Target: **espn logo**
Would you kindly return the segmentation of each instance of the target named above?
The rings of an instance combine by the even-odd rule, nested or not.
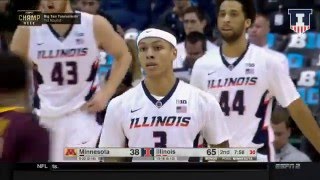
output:
[[[141,151],[141,157],[153,157],[154,155],[154,148],[142,148]]]
[[[64,159],[69,160],[67,159],[71,160],[69,159],[73,160],[71,159],[77,159],[77,150],[74,148],[65,148],[64,151]]]

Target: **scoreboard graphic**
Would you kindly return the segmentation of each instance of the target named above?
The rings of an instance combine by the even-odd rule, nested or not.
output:
[[[189,157],[196,157],[203,158],[207,161],[232,161],[236,162],[241,161],[257,161],[257,149],[253,148],[65,148],[64,153],[64,158],[67,160],[77,160],[81,161],[92,160],[98,160],[110,157],[114,158],[119,157],[129,157],[137,159],[164,161],[168,160],[179,161],[179,159],[185,159]]]

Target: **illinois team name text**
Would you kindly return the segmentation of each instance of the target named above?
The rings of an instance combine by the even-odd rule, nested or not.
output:
[[[61,58],[66,58],[73,57],[86,56],[88,52],[88,48],[74,48],[72,49],[66,49],[48,50],[40,50],[37,55],[38,59],[44,59]]]
[[[191,117],[173,116],[163,116],[165,117],[159,116],[155,116],[151,117],[135,118],[131,119],[130,129],[134,128],[153,127],[165,126],[168,127],[176,126],[177,127],[186,127],[188,126],[191,119]]]
[[[233,78],[219,79],[209,80],[208,83],[208,88],[210,89],[215,88],[219,88],[231,86],[240,86],[244,85],[247,86],[247,85],[251,86],[256,84],[258,79],[257,77],[236,77],[238,78]]]

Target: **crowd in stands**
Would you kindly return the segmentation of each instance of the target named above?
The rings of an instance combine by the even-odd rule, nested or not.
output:
[[[215,7],[215,0],[73,0],[73,5],[75,9],[93,14],[98,14],[109,20],[115,30],[125,38],[128,46],[133,56],[133,63],[116,96],[125,91],[139,82],[143,77],[139,64],[135,40],[139,32],[149,27],[160,27],[173,33],[179,41],[177,58],[174,63],[175,72],[178,77],[188,82],[190,77],[193,65],[197,59],[206,53],[215,52],[218,48],[220,44],[219,35],[215,27],[216,22]],[[319,107],[320,95],[320,35],[319,31],[320,27],[320,0],[256,0],[256,9],[259,14],[254,25],[248,30],[248,37],[251,42],[259,46],[270,49],[270,53],[274,53],[282,59],[306,104],[308,104],[320,124],[320,111]],[[319,157],[297,129],[290,119],[284,109],[274,111],[275,116],[272,116],[273,124],[275,130],[277,157],[279,161],[320,161]],[[294,33],[290,28],[290,17],[287,10],[291,8],[313,9],[310,19],[310,30],[301,35]],[[108,71],[112,64],[113,58],[105,52],[101,52],[101,59],[102,59],[100,71],[101,77],[107,78]],[[0,51],[7,51],[9,41],[5,32],[0,33]],[[0,14],[6,14],[6,0],[0,1]]]

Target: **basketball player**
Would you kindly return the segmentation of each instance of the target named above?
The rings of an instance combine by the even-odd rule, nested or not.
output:
[[[102,147],[126,147],[126,137],[128,140],[128,147],[194,147],[194,141],[199,133],[203,135],[207,141],[210,147],[215,145],[218,147],[228,147],[228,141],[229,135],[224,121],[221,121],[222,113],[218,103],[214,97],[183,82],[174,77],[172,61],[176,58],[177,53],[176,46],[177,45],[176,38],[171,34],[165,31],[151,28],[143,31],[139,36],[137,42],[139,50],[139,57],[142,67],[146,73],[146,78],[138,85],[112,100],[108,106],[99,146]]]
[[[320,132],[315,120],[308,108],[301,99],[293,83],[284,67],[276,57],[262,48],[249,43],[245,37],[245,32],[254,21],[255,15],[254,5],[252,0],[217,0],[218,16],[218,30],[220,31],[223,41],[219,54],[211,53],[205,55],[196,62],[192,73],[191,84],[214,95],[219,101],[231,134],[230,147],[257,147],[260,154],[258,157],[260,161],[273,160],[274,156],[268,154],[273,153],[273,148],[269,147],[274,139],[270,125],[270,119],[265,119],[266,116],[270,117],[272,101],[267,96],[268,92],[273,95],[282,106],[287,108],[300,129],[316,148],[320,153]]]
[[[45,24],[35,27],[18,27],[13,38],[11,49],[14,53],[30,59],[37,71],[36,75],[38,86],[36,98],[40,100],[36,112],[40,117],[40,121],[51,130],[53,139],[52,140],[51,157],[52,161],[63,161],[63,149],[66,147],[95,147],[101,128],[96,121],[96,113],[104,109],[124,77],[131,62],[131,56],[124,41],[112,28],[109,22],[102,17],[81,12],[81,24]],[[102,49],[114,56],[116,60],[113,65],[112,71],[108,80],[100,90],[97,86],[99,82],[96,75],[98,66],[99,49]],[[70,0],[43,0],[44,12],[51,13],[72,13]]]
[[[39,126],[37,121],[31,113],[29,113],[28,82],[27,67],[25,61],[18,57],[11,54],[0,53],[0,131],[0,162],[46,162],[49,158],[49,134],[45,129]]]

